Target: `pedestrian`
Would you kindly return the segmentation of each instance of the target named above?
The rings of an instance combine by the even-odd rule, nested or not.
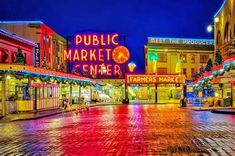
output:
[[[67,99],[65,94],[63,94],[62,97],[62,108],[65,109],[67,108]]]

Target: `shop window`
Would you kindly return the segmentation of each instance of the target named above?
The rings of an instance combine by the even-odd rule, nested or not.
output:
[[[200,63],[207,63],[207,62],[209,59],[209,55],[200,55]]]
[[[191,55],[191,63],[194,64],[196,63],[196,55]]]
[[[22,85],[24,86],[16,86],[16,92],[17,100],[30,100],[29,87],[26,85]]]
[[[216,44],[217,46],[221,46],[222,44],[221,32],[219,31],[218,31],[216,39]]]
[[[52,88],[50,87],[48,88],[47,89],[48,97],[55,97],[53,95]]]
[[[11,59],[13,63],[16,62],[16,52],[13,52],[11,55]]]
[[[48,91],[46,87],[44,87],[43,90],[44,94],[43,92],[43,97],[45,98],[49,98],[48,97],[47,91]]]
[[[167,74],[167,68],[158,68],[157,70],[157,74],[158,74],[162,75]]]
[[[187,75],[187,69],[185,68],[183,68],[183,74],[186,75]]]
[[[182,63],[187,63],[187,55],[185,54],[180,54],[180,59],[184,62]]]
[[[8,52],[7,52],[4,50],[0,50],[0,62],[3,63],[8,63],[9,61],[8,56]]]
[[[167,54],[165,53],[158,53],[158,62],[167,62]]]
[[[27,64],[27,55],[28,54],[24,53],[24,57],[25,59],[24,60],[24,64]]]
[[[224,43],[228,43],[230,40],[230,35],[231,37],[230,32],[229,23],[227,22],[225,27],[224,34]]]

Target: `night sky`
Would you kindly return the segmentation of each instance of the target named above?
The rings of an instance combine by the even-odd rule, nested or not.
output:
[[[205,27],[213,21],[213,16],[220,7],[224,0],[115,0],[50,0],[2,0],[0,10],[0,20],[40,20],[47,24],[64,37],[87,31],[108,32],[116,32],[122,35],[127,35],[126,42],[131,54],[131,58],[137,65],[137,70],[140,72],[144,72],[144,46],[147,41],[147,37],[165,37],[188,38],[213,38],[213,34],[208,34]]]

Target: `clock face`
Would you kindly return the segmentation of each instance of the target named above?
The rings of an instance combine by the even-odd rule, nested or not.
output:
[[[115,62],[121,64],[126,63],[129,59],[130,55],[129,50],[125,47],[123,46],[119,46],[115,48],[112,53],[112,57]]]

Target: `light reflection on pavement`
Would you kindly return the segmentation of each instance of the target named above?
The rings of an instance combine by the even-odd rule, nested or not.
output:
[[[193,155],[201,154],[216,155],[235,155],[235,115],[229,115],[214,114],[207,111],[192,111],[180,108],[176,105],[112,105],[106,106],[93,107],[89,111],[76,115],[73,113],[65,113],[41,119],[35,120],[6,123],[0,123],[0,155],[63,155],[153,155],[176,155],[180,154]]]

